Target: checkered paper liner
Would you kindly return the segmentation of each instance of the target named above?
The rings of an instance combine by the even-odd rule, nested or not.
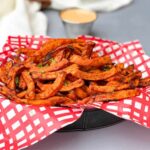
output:
[[[29,146],[43,139],[49,135],[55,132],[61,128],[66,126],[76,121],[81,116],[83,112],[83,108],[76,108],[54,107],[39,107],[26,105],[16,104],[7,99],[2,95],[0,95],[0,150],[8,150],[10,149],[15,150],[24,148]],[[80,36],[78,37],[87,40],[93,40],[96,44],[94,50],[99,52],[101,56],[106,54],[110,55],[113,61],[117,63],[125,63],[126,66],[130,64],[134,64],[135,68],[142,71],[142,76],[146,77],[150,76],[150,58],[145,54],[139,41],[134,41],[122,44],[113,41],[105,40],[96,37],[88,36]],[[101,109],[120,117],[125,119],[130,120],[144,126],[150,128],[150,87],[140,89],[142,93],[136,97],[115,102],[95,103],[89,106]],[[6,44],[4,45],[3,50],[0,54],[0,61],[2,64],[11,59],[15,54],[14,50],[19,47],[27,47],[35,49],[39,49],[42,43],[46,41],[49,37],[37,36],[39,37],[33,36],[31,37],[27,36],[23,37],[19,36],[13,37],[14,36],[9,36]],[[21,56],[23,60],[25,56]]]

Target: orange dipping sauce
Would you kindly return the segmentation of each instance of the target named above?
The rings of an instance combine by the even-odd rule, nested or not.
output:
[[[91,22],[95,20],[96,20],[96,13],[93,11],[82,9],[74,8],[70,8],[72,9],[67,9],[61,12],[60,17],[61,17],[63,21],[71,23],[79,24]]]

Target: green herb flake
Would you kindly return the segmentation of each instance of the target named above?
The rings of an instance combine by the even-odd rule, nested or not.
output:
[[[52,63],[55,63],[57,61],[53,58],[51,58],[48,60]]]
[[[107,71],[110,70],[110,66],[104,66],[103,69],[103,71]]]
[[[66,47],[72,50],[74,50],[74,47],[70,45],[69,45]]]
[[[46,64],[45,67],[48,67],[50,65]]]
[[[41,68],[42,66],[43,68],[42,64],[38,64],[37,67]]]
[[[19,85],[19,77],[17,75],[15,79],[15,83],[18,87]]]
[[[70,83],[67,81],[65,81],[64,84],[66,86]]]

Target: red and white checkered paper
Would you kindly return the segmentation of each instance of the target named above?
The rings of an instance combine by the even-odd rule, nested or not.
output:
[[[83,110],[82,108],[75,108],[53,107],[40,107],[17,104],[7,99],[0,94],[0,150],[15,150],[24,148],[33,144],[43,139],[49,135],[55,132],[61,128],[70,124],[77,120],[82,114]],[[95,51],[97,51],[102,55],[109,54],[115,63],[125,63],[126,66],[130,64],[135,64],[136,69],[141,70],[143,74],[141,75],[144,77],[150,76],[150,58],[145,54],[139,41],[134,41],[122,44],[115,42],[101,39],[96,37],[86,36],[79,37],[87,40],[91,40],[96,42]],[[130,120],[144,126],[150,128],[150,87],[140,89],[142,93],[136,97],[115,102],[94,103],[89,107],[93,107],[101,109],[120,117],[125,119]],[[6,44],[4,45],[3,50],[0,54],[0,62],[4,63],[11,58],[15,54],[14,50],[19,47],[27,47],[31,48],[38,49],[41,45],[44,42],[49,38],[41,36],[37,37],[34,36],[30,37],[27,36],[23,37],[18,36],[16,37],[9,36]]]

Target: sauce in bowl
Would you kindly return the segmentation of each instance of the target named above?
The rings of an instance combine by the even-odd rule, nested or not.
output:
[[[62,11],[60,14],[61,19],[64,21],[69,23],[80,24],[92,22],[95,20],[96,20],[96,13],[93,11],[82,9],[74,8],[70,8],[72,9],[67,9]]]

